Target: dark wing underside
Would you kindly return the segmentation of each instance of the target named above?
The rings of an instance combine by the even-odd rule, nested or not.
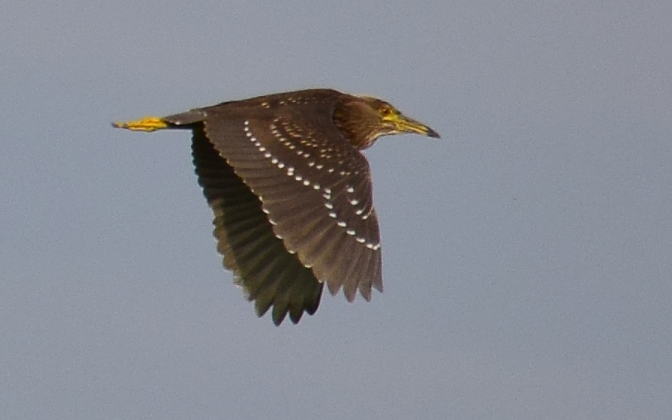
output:
[[[262,211],[268,215],[263,231],[263,247],[248,245],[250,259],[262,249],[282,246],[286,255],[280,261],[298,261],[311,269],[318,281],[327,284],[331,293],[335,295],[342,286],[348,300],[353,300],[357,290],[368,300],[371,296],[371,287],[382,290],[380,241],[377,219],[372,203],[371,179],[367,160],[342,135],[334,124],[332,116],[335,104],[328,97],[299,97],[289,98],[277,103],[268,100],[253,110],[237,108],[233,103],[203,109],[204,115],[203,123],[204,133],[219,153],[253,192],[248,200],[255,195],[262,201]],[[281,241],[272,242],[268,221]],[[261,218],[256,202],[255,217]],[[255,236],[246,232],[245,237]]]
[[[272,316],[275,324],[279,325],[288,313],[292,322],[298,323],[304,311],[311,315],[317,310],[320,300],[323,284],[318,281],[311,270],[303,266],[295,254],[289,253],[281,240],[276,237],[267,216],[262,210],[261,203],[258,198],[219,154],[205,135],[202,124],[194,124],[193,129],[193,158],[199,183],[203,187],[205,196],[214,213],[214,234],[218,242],[218,251],[223,255],[225,267],[233,271],[238,284],[244,289],[249,300],[254,300],[257,313],[260,317],[273,305]]]

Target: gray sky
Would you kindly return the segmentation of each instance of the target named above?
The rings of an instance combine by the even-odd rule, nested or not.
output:
[[[404,419],[667,419],[672,411],[672,54],[672,3],[668,1],[535,1],[319,2],[181,1],[155,2],[74,0],[63,2],[3,1],[0,17],[0,108],[2,119],[0,166],[0,411],[6,419],[233,419],[237,418]],[[212,237],[211,213],[193,175],[188,132],[132,133],[110,128],[109,121],[173,113],[230,99],[316,86],[380,96],[443,134],[441,141],[414,136],[383,138],[369,151],[383,242],[385,292],[368,303],[324,296],[320,310],[297,326],[274,327],[269,317],[259,320],[223,268]]]

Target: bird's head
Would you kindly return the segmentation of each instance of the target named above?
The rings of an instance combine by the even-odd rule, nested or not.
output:
[[[368,148],[381,136],[398,134],[413,133],[435,138],[441,137],[436,131],[425,125],[404,115],[389,103],[374,97],[366,96],[351,96],[349,100],[342,103],[335,111],[334,120],[337,126],[352,143],[360,149]]]

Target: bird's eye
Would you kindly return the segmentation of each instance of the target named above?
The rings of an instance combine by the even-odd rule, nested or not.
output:
[[[389,107],[383,107],[381,110],[381,115],[384,117],[389,117],[393,115],[393,110]]]

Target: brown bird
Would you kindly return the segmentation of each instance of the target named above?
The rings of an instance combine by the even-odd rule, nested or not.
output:
[[[113,123],[115,127],[138,131],[152,131],[164,129],[188,129],[192,131],[193,160],[199,183],[214,214],[214,234],[226,268],[233,271],[236,283],[244,289],[248,300],[255,301],[256,315],[261,316],[272,307],[273,322],[278,326],[288,314],[293,323],[298,323],[304,311],[311,315],[318,309],[324,283],[333,296],[342,288],[348,301],[353,301],[357,290],[366,300],[370,300],[372,287],[382,292],[382,272],[379,227],[372,199],[372,186],[369,164],[360,151],[369,147],[381,136],[404,133],[416,133],[436,138],[440,135],[430,128],[405,116],[387,102],[369,96],[356,96],[327,89],[311,89],[233,101],[165,117],[147,117],[136,121]]]

